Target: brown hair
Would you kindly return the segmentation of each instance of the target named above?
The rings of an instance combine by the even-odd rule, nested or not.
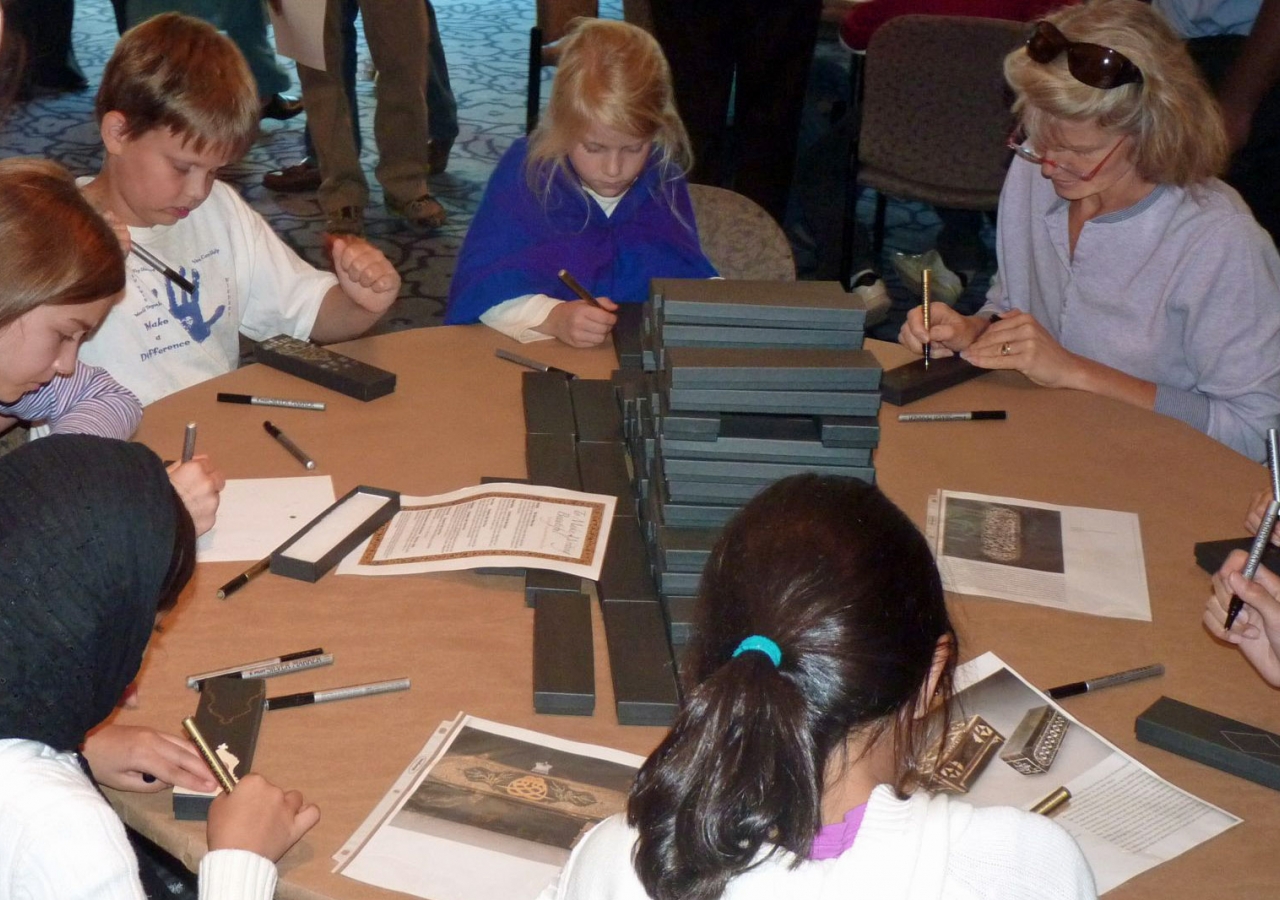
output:
[[[247,151],[257,133],[260,109],[255,81],[241,53],[231,40],[204,21],[175,13],[160,14],[124,32],[106,66],[94,106],[99,124],[107,113],[118,110],[126,119],[124,137],[137,137],[161,127],[191,142],[197,153],[209,146],[225,150],[237,158]]]
[[[1092,87],[1075,79],[1069,72],[1066,52],[1044,65],[1031,60],[1023,47],[1006,56],[1004,74],[1017,96],[1013,109],[1033,142],[1055,143],[1054,120],[1094,121],[1101,128],[1133,138],[1133,162],[1139,175],[1148,181],[1189,187],[1223,172],[1229,156],[1219,108],[1181,40],[1160,14],[1139,0],[1094,0],[1085,4],[1064,8],[1047,17],[1070,41],[1100,44],[1122,53],[1143,73],[1142,81],[1106,90]]]
[[[936,742],[935,723],[920,709],[931,699],[941,707],[944,732],[958,648],[937,570],[925,539],[906,516],[875,487],[850,478],[804,474],[778,481],[753,498],[725,528],[702,574],[692,635],[683,660],[684,704],[667,736],[640,769],[629,799],[627,820],[640,832],[633,864],[648,895],[659,900],[705,900],[720,897],[729,881],[755,863],[766,844],[806,859],[821,822],[821,805],[827,777],[838,777],[852,736],[868,749],[884,739],[893,748],[895,790],[904,795],[920,783],[920,760]],[[737,653],[747,636],[764,636],[776,646],[777,662],[760,652]],[[941,647],[946,647],[934,698],[924,698]]]
[[[561,43],[561,54],[547,109],[529,139],[527,170],[531,186],[538,192],[547,186],[555,168],[564,169],[569,152],[594,122],[619,132],[652,141],[660,156],[660,165],[679,174],[687,170],[693,161],[688,136],[676,109],[668,63],[655,39],[645,30],[621,21],[590,18],[578,19]]]
[[[55,162],[25,158],[0,159],[0,273],[0,328],[32,309],[45,304],[73,304],[90,302],[119,293],[125,287],[125,269],[119,241],[113,231],[82,195],[70,174]]]

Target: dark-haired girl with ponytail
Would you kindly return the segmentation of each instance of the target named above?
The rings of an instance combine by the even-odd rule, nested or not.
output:
[[[1022,898],[1048,900],[1097,897],[1092,874],[1074,839],[1049,819],[1013,808],[977,808],[921,789],[918,764],[945,723],[958,649],[934,561],[920,532],[877,488],[850,479],[805,475],[782,480],[754,498],[725,530],[703,574],[694,631],[682,668],[686,701],[670,733],[641,768],[624,815],[606,820],[583,838],[544,900],[760,900],[844,898]]]

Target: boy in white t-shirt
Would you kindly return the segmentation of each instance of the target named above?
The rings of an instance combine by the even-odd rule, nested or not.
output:
[[[331,245],[336,275],[317,270],[297,256],[230,186],[216,180],[219,169],[242,156],[256,135],[260,107],[253,78],[235,44],[206,22],[173,13],[159,15],[124,33],[106,67],[94,107],[106,153],[99,176],[81,185],[91,203],[127,228],[129,238],[189,280],[195,290],[188,292],[134,254],[128,257],[125,296],[81,350],[83,360],[106,369],[145,404],[237,367],[240,333],[258,341],[279,333],[324,342],[354,338],[372,326],[397,297],[401,280],[380,250],[363,240],[342,237]]]

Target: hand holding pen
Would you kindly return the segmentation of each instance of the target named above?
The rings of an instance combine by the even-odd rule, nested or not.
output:
[[[1269,684],[1280,688],[1280,576],[1260,566],[1251,580],[1243,576],[1248,557],[1243,550],[1237,550],[1231,554],[1212,579],[1213,592],[1205,605],[1202,621],[1205,628],[1215,637],[1238,647],[1246,659]],[[1239,597],[1243,602],[1243,608],[1229,630],[1224,626],[1232,597]]]
[[[168,466],[170,482],[193,520],[197,536],[204,534],[213,526],[220,500],[220,492],[225,486],[225,478],[210,462],[207,456],[195,454],[197,434],[197,424],[189,421],[184,430],[181,461]]]
[[[570,273],[562,269],[559,273],[559,279],[583,302],[561,302],[555,304],[545,318],[534,330],[553,337],[570,346],[578,348],[587,348],[601,345],[611,332],[616,320],[617,305],[608,298],[594,296],[577,282]]]
[[[1267,434],[1267,456],[1272,490],[1271,497],[1260,521],[1242,573],[1245,580],[1253,580],[1260,565],[1262,556],[1280,514],[1280,439],[1275,428],[1270,428]],[[1229,603],[1223,629],[1228,632],[1243,607],[1243,600],[1237,595],[1233,595]]]

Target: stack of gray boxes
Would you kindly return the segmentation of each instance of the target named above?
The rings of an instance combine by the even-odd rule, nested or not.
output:
[[[629,310],[614,334],[622,367],[617,375],[636,484],[642,531],[672,641],[678,646],[687,639],[700,574],[720,529],[745,502],[773,481],[800,472],[838,474],[874,482],[873,450],[878,445],[881,367],[862,346],[865,306],[834,282],[748,282],[654,279],[651,300],[639,315]]]

